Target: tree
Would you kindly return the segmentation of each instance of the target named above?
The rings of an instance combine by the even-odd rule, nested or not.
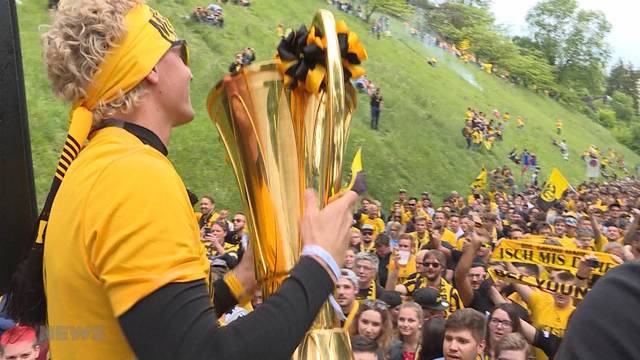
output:
[[[620,91],[614,91],[612,95],[613,101],[611,105],[616,114],[617,119],[625,121],[630,121],[635,113],[633,103],[633,98],[630,96]]]
[[[633,67],[630,63],[626,64],[620,59],[617,64],[611,69],[609,77],[607,79],[607,88],[606,93],[611,96],[615,91],[619,91],[632,97],[634,102],[634,108],[638,110],[638,90],[636,85],[640,77],[640,72],[633,69]]]
[[[365,20],[368,22],[373,14],[376,12],[401,17],[406,17],[411,15],[412,11],[412,7],[408,5],[405,0],[361,0],[360,4],[364,6],[365,12]]]
[[[533,35],[532,39],[539,47],[552,65],[556,66],[558,82],[575,89],[579,93],[602,94],[605,77],[604,70],[610,55],[610,50],[605,38],[612,28],[602,11],[583,10],[579,9],[575,0],[546,0],[539,3],[528,12],[526,20]]]
[[[456,43],[462,40],[465,34],[470,32],[471,29],[486,31],[492,26],[494,19],[492,15],[485,9],[467,5],[456,2],[445,2],[426,11],[427,22],[432,29],[447,39]]]

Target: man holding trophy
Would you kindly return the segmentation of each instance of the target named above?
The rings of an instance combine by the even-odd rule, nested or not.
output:
[[[345,89],[339,48],[352,51],[354,35],[325,12],[319,13],[306,39],[323,48],[326,64],[316,63],[305,78],[318,86],[311,94],[301,86],[296,90],[282,73],[273,79],[275,66],[253,65],[232,78],[227,77],[210,97],[209,108],[230,154],[241,190],[251,231],[249,250],[237,267],[220,280],[211,283],[208,259],[199,239],[200,233],[184,184],[166,156],[172,128],[190,122],[194,115],[189,96],[191,75],[186,41],[178,39],[169,20],[142,2],[133,0],[85,0],[63,2],[44,38],[46,68],[56,96],[73,104],[69,130],[47,201],[41,216],[33,252],[16,275],[9,309],[15,318],[25,322],[47,322],[51,330],[50,348],[53,358],[141,359],[282,359],[294,356],[310,358],[324,340],[341,335],[337,318],[325,301],[333,291],[349,241],[353,204],[365,188],[363,175],[356,167],[348,190],[340,190],[341,163],[351,113],[355,105],[350,86]],[[256,111],[266,111],[266,100],[248,92],[249,78],[264,76],[271,77],[269,101],[278,102],[278,119],[289,118],[296,143],[286,143],[287,137],[265,139]],[[239,302],[248,302],[260,281],[267,300],[256,311],[220,329],[215,319]],[[24,281],[44,273],[46,298],[34,295],[41,283]],[[267,149],[285,150],[280,145],[298,149],[298,154],[272,154]],[[73,333],[90,327],[92,335],[74,342]],[[347,354],[348,342],[342,342],[332,355]],[[225,130],[226,126],[245,137],[233,140]],[[343,64],[357,76],[353,58]],[[281,53],[279,66],[288,67],[286,54]],[[333,356],[318,350],[316,359]],[[311,326],[312,330],[300,348],[296,349]],[[294,122],[303,118],[311,119],[307,125]],[[280,155],[290,158],[293,163],[285,163]],[[363,48],[358,58],[367,58]]]

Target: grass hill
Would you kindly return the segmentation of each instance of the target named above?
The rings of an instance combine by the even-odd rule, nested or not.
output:
[[[370,194],[388,205],[402,186],[414,195],[426,190],[440,199],[453,189],[466,193],[469,185],[484,164],[490,169],[510,162],[506,155],[512,147],[526,148],[537,153],[542,167],[541,179],[545,179],[553,167],[557,167],[574,183],[584,180],[585,170],[579,154],[593,143],[604,149],[612,147],[623,154],[630,168],[640,161],[640,157],[616,141],[609,131],[584,116],[549,99],[505,82],[432,47],[426,47],[409,37],[400,22],[392,22],[392,38],[377,40],[369,33],[367,24],[345,14],[318,0],[279,1],[275,0],[254,0],[252,7],[224,6],[225,29],[195,23],[186,19],[194,6],[207,4],[189,0],[153,1],[150,3],[171,19],[178,32],[190,45],[194,78],[191,86],[192,102],[197,113],[193,122],[174,131],[169,147],[170,157],[189,188],[200,195],[209,194],[215,197],[220,207],[239,210],[240,202],[232,168],[226,164],[223,146],[205,110],[206,97],[210,89],[226,71],[236,52],[247,46],[255,47],[258,61],[272,58],[278,41],[274,30],[279,22],[294,28],[310,22],[316,8],[328,8],[340,19],[346,20],[351,30],[358,32],[370,56],[365,65],[371,79],[383,89],[384,103],[378,133],[369,129],[370,110],[367,96],[360,96],[358,109],[353,119],[346,157],[350,159],[358,146],[363,146],[364,165],[368,172]],[[18,8],[37,193],[40,205],[44,200],[68,123],[68,106],[54,99],[50,92],[43,64],[39,39],[43,24],[51,23],[51,19],[42,2],[24,1]],[[506,125],[503,143],[497,143],[491,151],[468,151],[460,132],[464,122],[464,113],[469,106],[488,113],[494,108],[512,113],[512,121]],[[555,134],[555,120],[559,116],[564,122],[564,135],[570,147],[571,159],[566,163],[550,140]],[[516,130],[515,119],[519,114],[525,118],[526,126],[522,131]],[[437,68],[426,64],[426,57],[439,57]]]

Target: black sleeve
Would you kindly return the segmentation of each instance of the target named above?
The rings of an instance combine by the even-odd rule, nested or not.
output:
[[[332,290],[334,285],[330,276],[316,260],[308,257],[303,257],[292,271],[291,275],[274,294],[252,313],[235,321],[224,327],[218,328],[216,324],[217,319],[209,298],[205,282],[201,280],[187,283],[172,283],[156,291],[139,302],[119,318],[119,322],[130,345],[138,358],[143,359],[285,359],[290,357],[314,319],[321,306],[325,301]]]
[[[633,261],[619,266],[609,271],[601,278],[587,295],[571,317],[556,359],[578,359],[582,360],[609,359],[638,359],[638,344],[640,344],[640,317],[635,313],[640,306],[640,262]]]
[[[537,328],[532,345],[540,349],[552,360],[561,344],[562,338],[555,335],[547,331],[542,331]]]

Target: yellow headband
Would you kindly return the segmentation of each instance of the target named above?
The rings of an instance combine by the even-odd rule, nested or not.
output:
[[[176,33],[170,22],[156,11],[145,4],[139,4],[132,8],[125,17],[125,22],[127,33],[119,45],[110,50],[101,64],[89,87],[86,91],[86,97],[77,101],[72,107],[69,129],[68,133],[51,188],[40,217],[36,242],[43,243],[43,237],[51,206],[61,182],[68,168],[82,149],[91,129],[93,120],[93,111],[100,102],[108,103],[131,90],[147,76],[176,40]]]

